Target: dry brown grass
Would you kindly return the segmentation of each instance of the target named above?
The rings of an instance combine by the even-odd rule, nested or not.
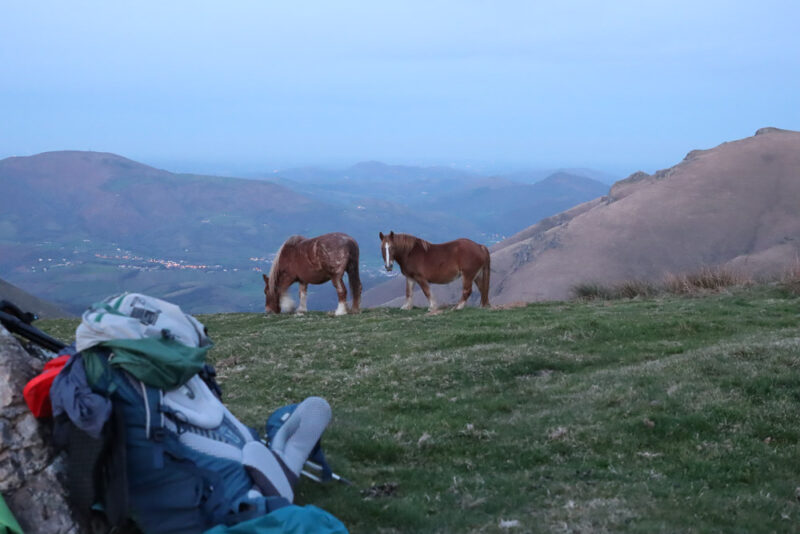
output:
[[[689,295],[713,292],[731,287],[751,285],[753,282],[752,278],[731,270],[719,266],[715,267],[704,267],[695,273],[675,274],[670,273],[666,276],[663,284],[666,292],[682,295]]]
[[[582,300],[602,300],[633,299],[639,297],[650,297],[655,296],[663,292],[661,288],[650,282],[639,280],[627,280],[614,285],[606,285],[594,282],[579,284],[575,285],[571,290],[573,297]]]
[[[794,264],[785,271],[779,282],[781,286],[792,294],[796,295],[800,295],[800,260],[796,260]]]
[[[648,297],[655,296],[662,291],[658,286],[650,282],[639,280],[627,280],[613,287],[614,293],[618,295],[618,298],[625,298]]]
[[[572,297],[581,300],[593,300],[597,299],[602,300],[608,300],[620,297],[614,295],[613,290],[611,287],[595,282],[585,282],[572,286],[570,292]]]
[[[717,292],[726,288],[752,285],[755,281],[750,277],[723,267],[703,267],[697,272],[678,274],[669,273],[661,284],[640,280],[631,279],[612,285],[607,285],[595,282],[590,282],[574,285],[571,291],[573,298],[581,300],[607,300],[644,298],[667,294],[685,295],[690,296]],[[784,277],[783,282],[792,291],[800,295],[800,262],[792,271]]]

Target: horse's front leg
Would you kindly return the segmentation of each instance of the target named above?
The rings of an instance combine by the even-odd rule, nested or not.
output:
[[[421,278],[416,280],[423,292],[426,297],[429,301],[429,311],[434,312],[437,308],[437,304],[431,291],[429,285],[427,281]]]
[[[332,278],[331,281],[337,291],[338,303],[335,313],[336,316],[347,315],[347,308],[346,301],[347,293],[346,288],[343,282],[343,278],[341,275]]]
[[[294,312],[296,304],[290,295],[288,291],[291,284],[278,289],[280,308],[282,312],[289,313]]]
[[[308,283],[299,282],[299,305],[296,311],[298,313],[303,313],[307,311],[307,291]]]
[[[401,307],[402,310],[409,310],[413,307],[412,303],[413,289],[414,280],[410,277],[406,277],[406,293],[405,291],[406,301]]]

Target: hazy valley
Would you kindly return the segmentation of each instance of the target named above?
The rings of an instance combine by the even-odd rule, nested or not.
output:
[[[107,294],[128,290],[148,292],[174,301],[195,313],[218,311],[260,311],[263,307],[261,272],[269,269],[272,256],[286,237],[295,234],[310,236],[332,231],[344,231],[357,239],[361,246],[361,271],[365,290],[387,280],[377,249],[377,232],[395,230],[422,235],[434,242],[464,236],[490,245],[537,220],[608,192],[608,185],[591,178],[559,171],[535,181],[538,176],[488,177],[446,168],[393,166],[375,162],[363,163],[338,172],[315,169],[295,169],[264,179],[244,179],[169,173],[113,154],[67,151],[0,160],[0,278],[76,313]],[[311,286],[309,305],[315,309],[327,309],[336,298],[332,286]]]
[[[400,305],[404,282],[395,273],[384,272],[378,249],[377,232],[393,230],[415,234],[437,243],[463,236],[492,246],[491,300],[495,304],[569,298],[572,287],[585,282],[612,284],[632,279],[650,281],[711,266],[721,266],[756,277],[776,276],[798,263],[800,244],[800,133],[765,127],[752,137],[689,153],[681,163],[650,175],[639,171],[611,186],[574,171],[554,171],[541,178],[533,173],[489,177],[454,169],[413,167],[366,162],[342,170],[294,169],[247,179],[169,173],[110,154],[86,152],[55,152],[0,161],[0,278],[73,312],[106,295],[126,290],[148,292],[174,301],[195,313],[226,311],[260,311],[263,305],[261,273],[269,270],[273,254],[290,234],[311,236],[333,231],[347,232],[360,243],[365,306]],[[332,286],[310,286],[309,306],[313,309],[331,309],[336,296]],[[433,287],[440,302],[454,302],[460,283]],[[416,304],[427,304],[418,294]]]

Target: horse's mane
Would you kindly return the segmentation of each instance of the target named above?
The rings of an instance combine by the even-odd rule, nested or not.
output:
[[[393,242],[396,250],[400,253],[404,253],[409,251],[417,244],[422,245],[423,250],[427,252],[431,244],[430,242],[409,234],[401,233],[394,233]]]
[[[277,275],[279,271],[279,266],[284,248],[288,246],[291,247],[304,240],[305,238],[299,235],[293,235],[286,239],[286,241],[282,244],[277,253],[270,269],[269,276],[268,291],[273,294],[276,292],[277,280]]]

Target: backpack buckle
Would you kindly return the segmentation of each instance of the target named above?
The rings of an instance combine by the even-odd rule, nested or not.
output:
[[[160,428],[155,428],[151,430],[151,440],[158,442],[163,442],[166,436],[165,428],[158,427]]]

